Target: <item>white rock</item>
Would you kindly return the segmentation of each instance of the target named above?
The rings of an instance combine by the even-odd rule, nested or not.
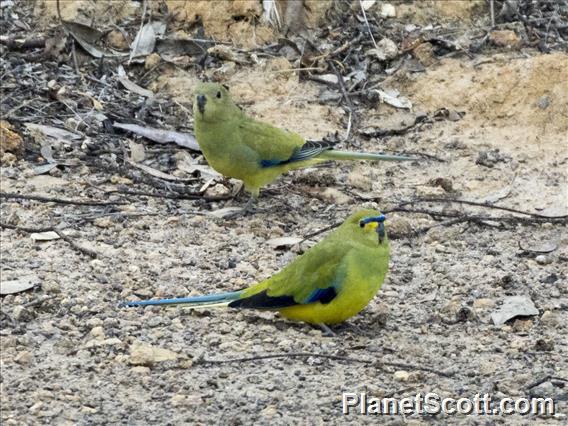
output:
[[[389,18],[396,17],[396,10],[394,6],[392,4],[388,3],[384,3],[381,5],[380,16],[384,18]]]
[[[133,365],[151,366],[156,363],[165,361],[176,360],[179,356],[177,353],[163,348],[157,347],[141,342],[134,342],[130,348],[130,356],[129,363]]]

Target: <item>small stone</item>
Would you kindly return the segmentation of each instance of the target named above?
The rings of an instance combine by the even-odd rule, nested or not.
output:
[[[39,401],[34,404],[28,409],[29,413],[33,415],[37,415],[39,411],[40,411],[44,404],[43,402]]]
[[[134,342],[130,348],[130,356],[129,363],[133,365],[137,365],[150,366],[156,363],[166,361],[176,360],[179,355],[175,352],[163,348],[157,347],[141,342]]]
[[[549,352],[553,351],[554,349],[554,343],[552,340],[546,339],[538,339],[535,343],[534,347],[536,351]]]
[[[17,154],[21,153],[22,149],[23,139],[19,134],[15,132],[9,122],[4,120],[0,120],[0,156],[3,156],[5,152],[10,152],[13,154]]]
[[[520,46],[520,40],[514,31],[510,30],[496,30],[491,32],[489,36],[489,40],[496,46],[500,47],[515,48]]]
[[[13,310],[12,317],[16,320],[22,322],[27,322],[31,320],[34,316],[31,311],[22,306],[15,306]]]
[[[18,353],[14,359],[15,362],[19,364],[26,365],[30,364],[32,362],[33,358],[31,352],[27,351],[22,351]]]
[[[555,273],[553,273],[549,275],[541,280],[542,283],[547,284],[554,284],[559,278],[557,274]]]
[[[292,65],[286,58],[282,57],[277,57],[275,58],[269,59],[266,63],[265,67],[266,71],[272,72],[288,70],[292,68]]]
[[[147,56],[144,64],[144,68],[147,70],[151,69],[158,65],[160,63],[161,59],[160,55],[156,53],[153,53]]]
[[[8,166],[10,167],[15,165],[17,161],[17,157],[13,154],[8,152],[2,155],[0,159],[0,164],[4,166]]]
[[[130,185],[133,183],[131,179],[118,175],[112,175],[110,179],[111,183],[116,184],[126,185]]]
[[[396,17],[396,11],[395,6],[389,3],[382,3],[381,6],[380,12],[380,16],[384,18],[389,18]]]
[[[494,374],[495,373],[497,364],[495,362],[491,361],[489,362],[485,362],[481,363],[480,368],[480,373],[485,376],[489,376]]]
[[[545,311],[540,318],[541,324],[554,327],[560,324],[560,320],[557,314],[550,311]]]
[[[540,265],[547,265],[551,263],[552,263],[553,259],[548,256],[542,254],[535,257],[535,261]]]
[[[322,198],[326,201],[337,204],[348,204],[351,200],[349,196],[334,188],[326,188],[321,194]]]
[[[104,339],[105,335],[104,328],[101,326],[96,326],[91,329],[90,334],[94,337],[98,339]]]
[[[503,154],[497,149],[492,150],[483,150],[479,152],[476,160],[476,164],[491,168],[495,166],[497,163],[504,162],[510,162],[511,158],[509,155]]]
[[[399,216],[390,216],[387,221],[388,225],[388,232],[389,236],[395,236],[400,237],[406,235],[410,235],[414,230],[412,221],[405,217]]]
[[[206,190],[204,195],[208,197],[213,197],[226,196],[230,194],[231,190],[224,185],[219,183],[215,185],[210,187]]]
[[[41,287],[44,292],[49,293],[61,293],[61,289],[59,284],[55,282],[48,281],[41,283]]]
[[[107,35],[106,40],[109,46],[115,49],[121,50],[125,50],[129,48],[129,44],[122,33],[117,30],[111,30]]]
[[[549,381],[547,381],[535,387],[530,390],[530,394],[531,396],[540,397],[549,397],[555,394],[555,389],[554,385]]]
[[[456,316],[462,306],[461,300],[459,298],[455,297],[454,297],[447,303],[441,308],[440,313],[443,314],[451,316]]]
[[[86,325],[92,328],[95,327],[103,325],[104,321],[101,319],[97,317],[92,317],[94,318],[91,318],[86,321]]]
[[[99,217],[101,218],[96,218],[93,222],[94,225],[101,228],[108,228],[112,226],[113,226],[113,222],[110,218],[106,217]]]
[[[276,406],[272,405],[269,405],[262,410],[261,409],[260,415],[266,417],[270,418],[272,419],[276,417],[278,413],[278,409]]]
[[[130,154],[130,158],[133,162],[137,163],[142,162],[145,158],[145,148],[143,144],[134,142],[135,141],[131,141],[129,142]]]
[[[152,328],[155,327],[156,327],[162,324],[164,320],[163,319],[161,316],[154,316],[150,318],[149,318],[147,322],[147,326]]]
[[[454,191],[452,182],[450,179],[443,177],[437,177],[439,178],[435,178],[428,181],[428,184],[434,187],[440,187],[445,191],[449,193],[453,192]]]
[[[471,321],[475,319],[475,314],[469,307],[463,306],[457,311],[456,316],[456,318],[455,316],[457,322],[464,322]]]
[[[482,311],[492,309],[495,307],[496,303],[494,300],[486,298],[482,298],[474,300],[473,305],[474,310],[478,311]]]
[[[422,43],[415,48],[414,48],[412,52],[414,56],[422,65],[426,67],[432,65],[437,62],[437,59],[434,52],[434,48],[432,44],[428,42],[424,42],[426,43]]]
[[[376,56],[380,61],[384,61],[394,59],[398,54],[398,48],[396,44],[391,40],[387,38],[383,38],[383,39],[376,43],[376,48],[369,49],[366,53],[367,56]]]
[[[420,186],[416,188],[416,190],[417,196],[422,197],[442,197],[446,195],[447,194],[445,190],[440,186]]]
[[[518,319],[514,321],[513,326],[513,330],[516,332],[527,332],[532,328],[533,322],[532,320],[528,319]]]
[[[139,374],[145,375],[150,374],[151,370],[149,367],[141,366],[134,366],[136,367],[132,367],[130,371],[134,373]]]
[[[396,371],[393,375],[394,380],[398,381],[405,382],[409,381],[410,375],[410,373],[400,370],[402,371]]]
[[[538,100],[537,105],[539,108],[544,110],[544,109],[548,108],[551,102],[549,97],[547,96],[543,96]]]

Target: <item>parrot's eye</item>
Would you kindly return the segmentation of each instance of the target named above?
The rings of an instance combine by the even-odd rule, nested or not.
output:
[[[365,223],[364,221],[360,221],[359,224],[360,227],[363,228],[365,227]]]
[[[218,91],[216,95],[216,97],[220,99],[221,97],[222,96],[220,91]]]

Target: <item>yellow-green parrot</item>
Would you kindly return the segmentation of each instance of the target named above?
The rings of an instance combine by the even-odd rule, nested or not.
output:
[[[348,152],[335,150],[332,143],[320,141],[307,141],[299,135],[250,118],[233,102],[227,89],[223,85],[212,83],[201,83],[196,87],[193,109],[197,142],[210,166],[222,175],[242,180],[246,189],[252,196],[245,209],[250,208],[254,199],[258,197],[260,188],[273,181],[282,174],[291,170],[307,167],[319,162],[333,160],[376,160],[397,161],[416,160],[412,157],[371,153]]]
[[[316,245],[297,258],[274,276],[240,291],[184,298],[123,302],[120,306],[170,305],[181,304],[191,308],[226,307],[243,309],[247,308],[277,311],[286,318],[319,325],[328,333],[328,325],[342,322],[358,313],[366,306],[379,290],[387,273],[389,261],[389,243],[385,228],[385,216],[374,210],[362,210],[353,214],[337,229]]]

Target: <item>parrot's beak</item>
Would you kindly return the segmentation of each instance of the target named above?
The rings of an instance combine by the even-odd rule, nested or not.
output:
[[[204,114],[205,110],[205,106],[207,101],[207,99],[205,95],[197,95],[197,102],[198,108],[201,114]]]

